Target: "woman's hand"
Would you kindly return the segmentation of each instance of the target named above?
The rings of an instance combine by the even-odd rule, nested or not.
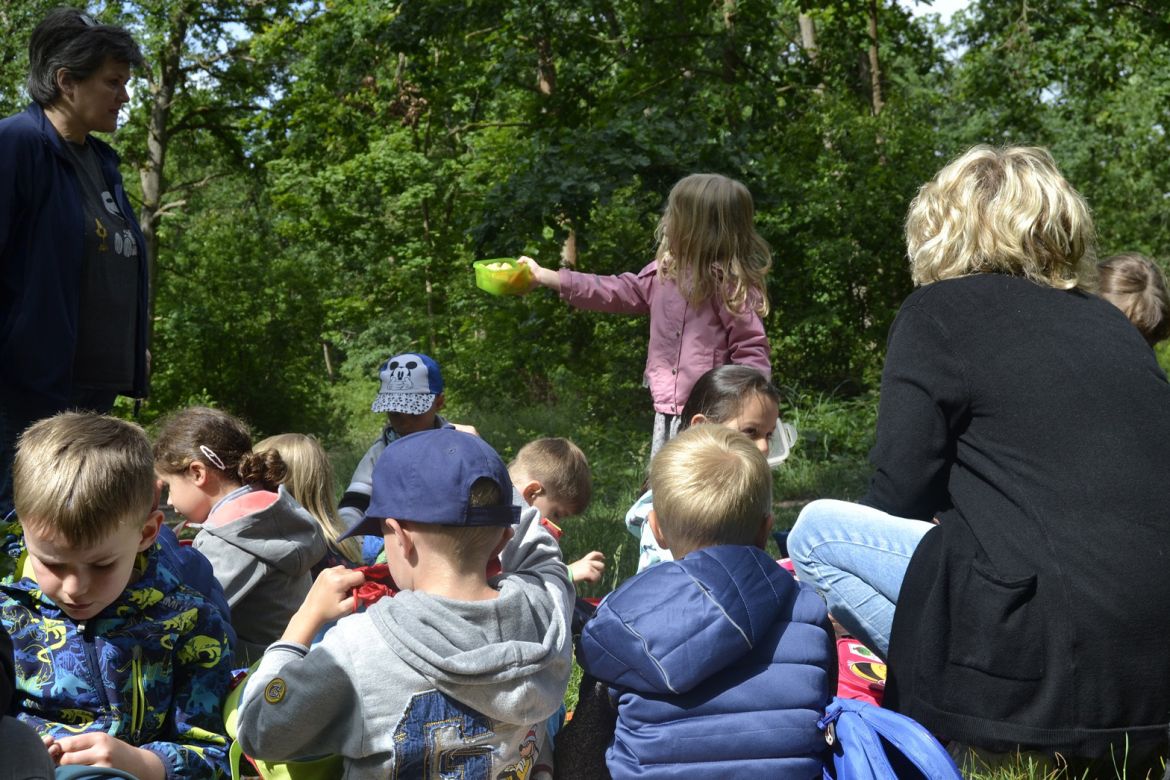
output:
[[[544,286],[559,292],[560,288],[559,275],[557,271],[540,266],[534,259],[526,256],[519,256],[518,262],[528,267],[532,278],[532,281],[529,287],[529,291],[539,286]]]

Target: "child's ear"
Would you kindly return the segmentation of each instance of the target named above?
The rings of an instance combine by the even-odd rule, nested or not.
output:
[[[708,422],[708,418],[704,415],[700,413],[696,413],[691,419],[688,426],[694,426]]]
[[[400,547],[404,558],[409,559],[412,552],[416,548],[416,544],[413,533],[410,529],[403,526],[398,520],[391,518],[384,519],[386,533],[384,537],[391,537],[385,540],[387,544],[395,544]]]
[[[435,399],[432,405],[432,411],[437,412],[443,408],[445,404],[445,394],[441,393],[436,395]]]
[[[187,467],[187,474],[195,486],[200,488],[204,487],[207,483],[209,472],[205,464],[199,461],[194,461]]]
[[[657,514],[652,508],[648,514],[647,520],[655,540],[661,548],[669,550],[670,546],[659,524]]]
[[[541,496],[544,492],[542,484],[537,480],[528,480],[520,491],[523,499],[527,505],[531,506],[534,502],[535,498]]]
[[[155,542],[160,532],[164,517],[162,512],[156,509],[153,509],[144,524],[141,531],[141,535],[138,547],[138,552],[142,552],[150,548]]]
[[[754,543],[757,548],[766,549],[767,541],[774,525],[774,516],[770,513],[764,517],[762,521]]]

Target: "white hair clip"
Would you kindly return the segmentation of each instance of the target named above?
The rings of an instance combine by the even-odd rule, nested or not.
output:
[[[88,27],[95,27],[99,24],[89,14],[83,13],[79,13],[78,17],[80,21]]]
[[[226,467],[222,459],[211,449],[205,445],[200,445],[199,448],[200,452],[216,467],[221,470],[226,471]]]

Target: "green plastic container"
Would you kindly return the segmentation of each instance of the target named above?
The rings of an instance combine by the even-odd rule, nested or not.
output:
[[[528,292],[531,282],[531,273],[528,267],[511,258],[497,258],[477,261],[473,264],[475,272],[476,285],[481,289],[493,295],[521,295]]]

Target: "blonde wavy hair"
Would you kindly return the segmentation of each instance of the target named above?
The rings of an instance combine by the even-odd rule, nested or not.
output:
[[[276,450],[287,467],[287,473],[282,483],[295,500],[316,519],[330,548],[355,564],[362,564],[362,551],[360,539],[352,538],[339,541],[339,537],[348,529],[337,513],[334,472],[326,452],[316,437],[297,433],[287,433],[269,437],[255,444],[256,451]]]
[[[997,148],[979,144],[948,164],[929,182],[922,186],[908,209],[905,232],[913,282],[917,285],[978,273],[999,273],[1020,276],[1042,285],[1059,289],[1080,288],[1091,292],[1095,287],[1095,233],[1090,209],[1081,195],[1063,177],[1049,151],[1038,147],[1012,146]]]
[[[692,174],[676,183],[669,194],[667,204],[655,232],[659,274],[676,282],[688,303],[695,306],[713,298],[729,311],[738,315],[754,309],[761,317],[769,312],[765,280],[773,262],[770,247],[754,228],[754,207],[751,194],[741,182],[718,174]]]

